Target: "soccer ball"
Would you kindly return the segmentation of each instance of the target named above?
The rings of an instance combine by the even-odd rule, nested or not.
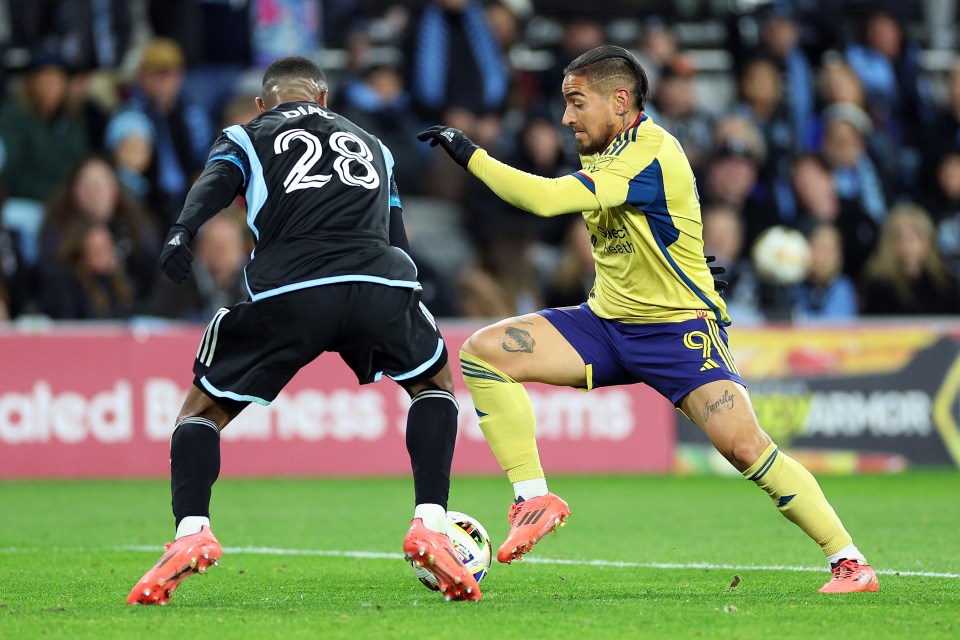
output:
[[[792,285],[803,281],[809,272],[811,257],[809,245],[803,234],[796,230],[783,226],[773,226],[762,232],[753,245],[752,254],[754,268],[762,280],[777,285]]]
[[[488,534],[482,525],[474,518],[464,513],[453,511],[447,511],[447,533],[451,540],[454,550],[461,558],[463,563],[479,583],[486,574],[491,564],[492,553]],[[422,584],[432,590],[438,590],[439,586],[433,574],[424,567],[417,567],[411,560],[411,565],[416,576]]]

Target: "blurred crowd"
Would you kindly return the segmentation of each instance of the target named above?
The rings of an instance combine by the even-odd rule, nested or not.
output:
[[[825,1],[835,13],[817,12],[818,0],[755,0],[736,14],[724,4],[709,17],[722,28],[721,44],[706,51],[678,33],[675,15],[652,2],[630,13],[553,11],[557,4],[532,0],[425,0],[418,3],[317,0],[40,0],[0,3],[0,50],[3,62],[0,90],[0,321],[41,316],[59,320],[162,318],[206,322],[218,308],[246,299],[242,270],[251,248],[242,199],[205,225],[194,244],[195,273],[177,288],[162,278],[156,265],[161,242],[220,129],[256,117],[255,99],[265,64],[282,55],[308,55],[327,69],[332,108],[381,138],[397,158],[395,172],[427,306],[441,317],[502,317],[584,301],[593,279],[590,241],[579,215],[544,219],[510,208],[442,154],[415,141],[416,132],[436,122],[458,127],[498,159],[535,174],[557,178],[580,168],[572,137],[560,124],[562,69],[576,56],[605,42],[634,50],[652,79],[646,113],[680,140],[696,175],[702,208],[706,251],[728,269],[726,299],[735,321],[801,321],[960,313],[960,55],[936,72],[921,65],[925,45],[916,6],[906,15],[895,4]],[[767,281],[751,261],[751,249],[765,229],[788,226],[805,234],[813,261],[804,281],[787,285]]]

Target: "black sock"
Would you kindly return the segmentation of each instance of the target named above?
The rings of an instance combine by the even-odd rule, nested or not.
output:
[[[212,487],[219,474],[220,462],[219,429],[215,423],[203,417],[189,417],[178,424],[171,439],[171,476],[172,506],[177,525],[186,516],[200,516],[209,517],[209,506]]]
[[[449,492],[450,472],[456,437],[458,406],[452,394],[443,390],[429,389],[418,394],[414,397],[408,413],[406,436],[406,443],[413,471],[416,504],[438,504],[446,509]]]

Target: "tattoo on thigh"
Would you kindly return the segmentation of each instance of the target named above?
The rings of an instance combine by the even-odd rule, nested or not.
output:
[[[709,417],[719,410],[725,408],[729,410],[733,408],[735,403],[735,397],[730,394],[728,390],[724,390],[720,398],[712,402],[705,402],[703,410],[703,420],[705,424]]]
[[[514,352],[533,353],[535,348],[536,342],[527,330],[514,327],[507,327],[505,330],[505,335],[501,345],[504,350],[508,352]]]

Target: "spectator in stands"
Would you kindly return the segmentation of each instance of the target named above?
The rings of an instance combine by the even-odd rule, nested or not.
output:
[[[781,73],[784,102],[789,116],[795,150],[808,150],[813,146],[814,96],[811,66],[806,54],[800,46],[800,29],[795,12],[791,4],[779,2],[771,5],[761,16],[761,37],[762,49],[779,68]]]
[[[413,31],[412,55],[408,58],[410,63],[410,88],[414,106],[422,117],[431,121],[438,121],[460,128],[473,137],[481,129],[481,121],[486,117],[500,115],[505,105],[509,88],[509,69],[499,42],[488,21],[481,4],[474,0],[433,0],[427,5]],[[455,112],[457,125],[451,121]]]
[[[335,109],[362,128],[378,136],[398,160],[393,169],[402,195],[421,192],[420,181],[423,175],[419,160],[425,160],[423,145],[417,144],[416,135],[422,128],[411,108],[411,97],[405,86],[402,71],[402,52],[391,48],[374,48],[366,52],[360,60],[357,77],[347,81],[340,92],[341,105]]]
[[[195,255],[194,267],[186,282],[177,285],[164,277],[159,277],[155,293],[148,309],[149,314],[194,322],[206,322],[221,308],[241,302],[248,297],[243,272],[249,252],[244,228],[241,224],[243,211],[228,209],[218,214],[202,227],[194,245]]]
[[[140,111],[126,110],[111,118],[105,133],[104,147],[117,171],[118,177],[123,186],[141,202],[147,202],[151,195],[151,183],[149,174],[154,153],[154,129],[148,117]]]
[[[605,29],[603,24],[596,16],[585,12],[567,17],[563,22],[560,40],[550,48],[554,63],[538,76],[537,85],[541,103],[552,109],[555,101],[543,99],[547,96],[551,96],[561,84],[564,76],[563,71],[567,62],[605,42]],[[562,114],[552,112],[557,122]]]
[[[223,129],[233,125],[243,125],[248,123],[254,118],[258,116],[259,112],[256,106],[256,95],[242,92],[231,97],[224,106],[220,116],[220,128]]]
[[[155,35],[175,41],[181,49],[185,60],[184,93],[209,114],[216,114],[235,91],[244,71],[253,64],[252,42],[253,6],[259,3],[250,1],[166,0],[147,0],[148,8],[147,13],[151,29]]]
[[[28,293],[29,286],[27,280],[28,274],[24,267],[18,250],[14,232],[0,226],[0,322],[6,321],[18,316],[23,309]]]
[[[56,270],[58,265],[57,257],[63,245],[81,224],[98,223],[107,226],[117,244],[116,253],[130,279],[133,295],[140,301],[149,295],[157,273],[156,261],[160,251],[160,240],[152,221],[139,202],[123,189],[116,172],[106,160],[99,156],[89,156],[77,165],[66,181],[50,198],[41,235],[39,269],[44,272]]]
[[[656,87],[660,81],[659,72],[675,58],[681,52],[674,32],[661,18],[653,16],[646,19],[642,27],[642,32],[639,45],[638,59],[648,75],[648,79],[650,87]],[[601,26],[601,38],[596,44],[574,54],[575,56],[603,43]],[[556,79],[558,83],[562,81],[562,76]]]
[[[213,134],[208,113],[181,93],[185,56],[175,41],[163,38],[154,38],[144,48],[138,67],[138,81],[130,98],[114,118],[119,118],[130,112],[140,113],[148,119],[152,128],[153,152],[147,174],[151,185],[148,203],[157,216],[161,227],[166,227],[175,220],[193,174],[202,168]]]
[[[767,149],[767,160],[763,168],[764,177],[770,181],[784,177],[788,172],[787,164],[790,155],[797,146],[789,113],[783,98],[782,80],[780,70],[770,58],[754,58],[746,63],[739,78],[740,102],[732,109],[734,113],[750,120],[763,135]]]
[[[812,154],[803,154],[795,158],[792,165],[791,183],[795,206],[794,225],[808,236],[820,225],[827,224],[836,226],[842,238],[843,272],[851,278],[856,279],[876,244],[879,228],[876,222],[861,209],[856,200],[844,200],[839,198],[829,169],[822,159]]]
[[[813,149],[819,149],[822,145],[827,114],[833,113],[830,109],[835,104],[852,104],[869,115],[864,88],[858,76],[842,57],[834,52],[825,58],[818,77],[819,93],[823,108],[815,120],[813,136]],[[896,170],[897,144],[894,137],[898,133],[889,129],[890,122],[876,121],[870,118],[871,127],[870,134],[867,138],[867,148],[870,155],[877,163],[882,175],[888,175]]]
[[[105,1],[71,0],[34,0],[27,2],[8,2],[9,27],[13,47],[30,48],[41,42],[60,57],[70,69],[96,69],[111,70],[119,66],[130,48],[134,33],[134,3],[114,0]]]
[[[772,200],[769,186],[760,181],[760,169],[765,157],[765,148],[761,136],[750,123],[738,116],[729,116],[718,122],[715,132],[716,145],[715,152],[705,171],[705,180],[700,194],[705,204],[723,204],[733,207],[742,218],[745,226],[746,244],[752,244],[753,239],[764,229],[779,222],[779,214]]]
[[[866,92],[868,108],[874,121],[880,123],[882,129],[893,132],[893,139],[899,148],[897,153],[896,188],[898,193],[908,192],[915,188],[920,168],[919,144],[924,127],[930,122],[932,103],[920,69],[920,50],[917,44],[906,39],[901,25],[894,15],[882,10],[876,10],[869,14],[864,22],[862,42],[851,43],[845,50],[845,56],[863,84]]]
[[[500,45],[501,51],[508,52],[519,42],[521,35],[521,22],[533,12],[532,0],[492,0],[486,4],[485,9],[487,20]]]
[[[847,320],[855,318],[857,314],[857,291],[852,280],[842,272],[843,254],[841,234],[833,224],[821,223],[812,229],[808,237],[811,255],[811,267],[806,280],[793,288],[793,320]]]
[[[710,116],[698,108],[695,92],[695,80],[696,70],[688,56],[681,54],[672,59],[660,70],[659,79],[652,96],[652,109],[648,108],[657,123],[671,133],[681,144],[694,172],[699,175],[707,160],[712,147],[713,128]]]
[[[575,306],[584,302],[593,286],[596,274],[589,231],[582,220],[567,221],[567,230],[562,255],[545,279],[544,302],[547,307]]]
[[[743,252],[745,245],[745,227],[741,216],[735,208],[724,204],[705,205],[702,210],[704,254],[716,256],[718,264],[724,267],[726,271],[722,278],[729,283],[722,295],[727,305],[728,313],[734,314],[738,322],[756,322],[763,319],[759,307],[759,281],[748,256],[744,256]]]
[[[942,155],[935,169],[936,184],[932,189],[924,191],[922,202],[933,218],[937,227],[938,245],[953,274],[960,276],[960,146],[958,148]]]
[[[0,108],[0,136],[5,154],[2,177],[8,196],[3,212],[3,222],[18,231],[23,257],[31,265],[36,259],[36,238],[43,215],[42,204],[66,177],[70,170],[86,153],[88,146],[84,126],[72,116],[68,106],[68,74],[62,61],[56,54],[38,51],[32,56],[20,91],[16,89]]]
[[[476,0],[433,0],[427,4],[413,30],[407,57],[409,68],[408,85],[415,113],[423,119],[458,128],[480,144],[494,149],[498,147],[502,113],[505,107],[510,87],[510,69],[494,32],[488,22],[481,3]],[[429,195],[456,200],[462,200],[465,178],[456,166],[445,158],[434,157],[422,179]]]
[[[901,204],[892,208],[884,221],[878,246],[866,266],[860,288],[863,315],[927,315],[960,313],[960,286],[949,270],[937,248],[935,227],[929,215],[917,205]]]
[[[117,320],[129,318],[133,312],[135,299],[133,287],[117,254],[115,239],[107,225],[100,222],[84,221],[62,237],[58,251],[60,263],[64,266],[63,270],[46,272],[49,277],[43,281],[41,304],[43,312],[51,318],[59,320]]]
[[[886,210],[886,197],[883,179],[875,164],[868,154],[866,139],[872,130],[870,120],[866,113],[857,106],[847,103],[837,103],[824,110],[825,128],[821,151],[822,156],[831,171],[837,192],[841,199],[855,201],[878,224],[882,223]]]
[[[465,217],[464,226],[478,245],[483,248],[503,242],[511,242],[522,238],[525,243],[543,243],[556,250],[564,243],[568,222],[560,217],[544,218],[532,216],[505,203],[488,188],[477,180],[468,184],[464,205]],[[552,178],[570,174],[577,169],[565,157],[560,134],[547,111],[538,110],[529,115],[517,134],[514,151],[504,158],[505,162],[523,171],[548,178]]]
[[[935,114],[932,120],[932,124],[928,127],[923,139],[924,175],[928,179],[921,182],[923,188],[929,188],[933,186],[933,176],[937,175],[936,167],[939,163],[942,155],[950,151],[960,149],[960,55],[955,60],[947,77],[946,92],[946,103]]]

